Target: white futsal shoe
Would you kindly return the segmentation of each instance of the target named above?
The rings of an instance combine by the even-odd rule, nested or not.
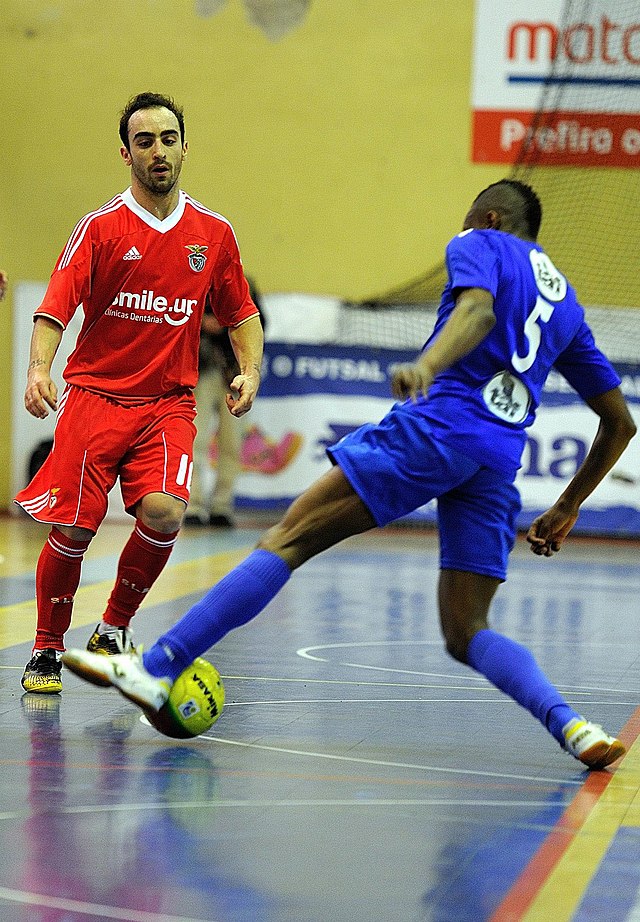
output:
[[[160,679],[151,675],[144,667],[140,652],[132,652],[109,656],[80,649],[71,649],[62,654],[62,662],[71,672],[90,683],[101,687],[112,686],[119,690],[125,697],[143,709],[159,710],[168,699],[172,682],[167,679]]]
[[[625,754],[626,748],[622,742],[606,733],[601,726],[587,721],[583,718],[574,718],[563,727],[563,733],[565,740],[564,749],[591,769],[601,769],[612,763]]]

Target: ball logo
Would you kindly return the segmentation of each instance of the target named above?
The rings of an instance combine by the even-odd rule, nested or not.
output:
[[[190,699],[181,703],[178,709],[183,718],[184,719],[188,719],[200,712],[200,708],[194,699]]]
[[[196,272],[202,272],[205,266],[207,258],[204,254],[208,248],[208,246],[192,244],[194,245],[186,245],[185,247],[189,252],[188,260],[191,269]]]

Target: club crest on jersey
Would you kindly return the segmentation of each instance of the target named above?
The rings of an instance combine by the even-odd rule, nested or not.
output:
[[[186,245],[185,247],[189,252],[189,256],[188,258],[191,269],[196,272],[201,272],[205,266],[207,258],[204,254],[208,247],[208,246],[193,244],[195,245]]]

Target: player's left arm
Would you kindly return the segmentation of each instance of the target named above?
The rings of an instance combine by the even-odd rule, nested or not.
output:
[[[548,557],[559,550],[577,520],[580,507],[612,468],[636,433],[637,429],[621,391],[616,387],[598,396],[585,400],[599,417],[599,428],[585,460],[554,505],[533,522],[527,534],[527,540],[535,554]]]
[[[455,307],[440,333],[434,341],[420,356],[415,362],[399,366],[394,373],[392,380],[392,393],[399,398],[411,397],[415,401],[419,395],[426,395],[436,375],[443,371],[477,347],[489,333],[495,324],[494,299],[490,291],[482,288],[466,288],[458,295]]]
[[[239,368],[239,372],[230,383],[230,392],[226,396],[227,407],[232,415],[239,417],[246,413],[251,409],[259,388],[264,342],[263,330],[259,315],[257,314],[235,327],[229,328],[229,337]]]

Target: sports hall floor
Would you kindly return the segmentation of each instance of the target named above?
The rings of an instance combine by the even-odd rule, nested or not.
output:
[[[352,540],[304,566],[260,618],[224,639],[209,655],[224,677],[228,703],[209,734],[188,743],[160,737],[115,691],[94,689],[66,672],[63,696],[27,696],[19,685],[34,629],[33,571],[46,531],[25,519],[0,518],[0,680],[1,686],[0,921],[5,922],[196,922],[564,922],[637,922],[640,918],[640,726],[639,628],[640,562],[637,543],[574,539],[552,560],[534,558],[521,539],[512,558],[511,576],[494,603],[493,625],[528,645],[578,710],[623,736],[630,751],[611,771],[585,773],[527,713],[442,652],[435,609],[437,550],[432,532],[397,529]],[[250,522],[232,531],[184,530],[169,565],[136,618],[136,641],[150,642],[253,546],[258,534]],[[106,522],[88,552],[68,645],[84,645],[102,610],[129,525]]]

